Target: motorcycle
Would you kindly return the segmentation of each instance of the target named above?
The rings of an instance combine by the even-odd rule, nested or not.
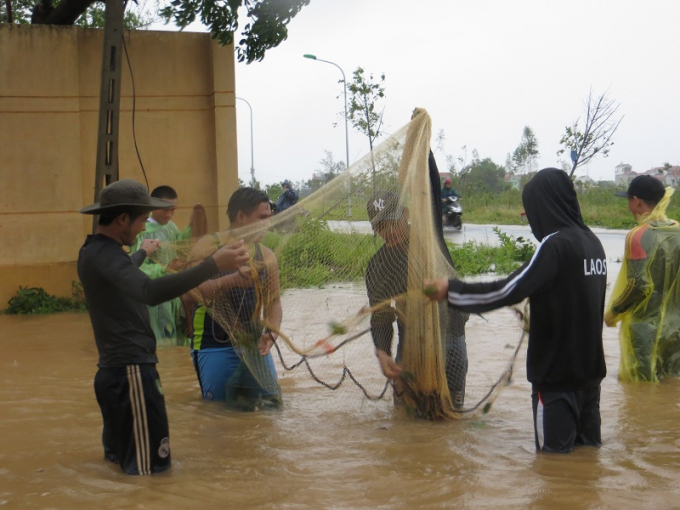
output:
[[[457,196],[449,196],[444,200],[443,209],[443,227],[452,227],[460,231],[462,227],[462,216],[463,212],[462,207]]]

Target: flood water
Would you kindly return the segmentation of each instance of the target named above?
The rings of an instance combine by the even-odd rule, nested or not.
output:
[[[352,385],[334,393],[316,384],[303,369],[280,375],[286,407],[275,413],[236,413],[200,400],[198,387],[187,348],[160,348],[159,367],[169,415],[173,465],[170,471],[149,477],[128,477],[117,466],[103,461],[100,415],[92,387],[97,358],[89,320],[86,314],[62,314],[42,317],[0,317],[0,507],[34,509],[191,509],[214,508],[257,509],[414,509],[425,508],[600,509],[680,509],[680,379],[671,379],[657,385],[620,383],[617,379],[619,355],[617,331],[606,327],[604,339],[608,374],[602,385],[601,408],[604,444],[601,449],[581,448],[566,456],[535,454],[529,386],[525,376],[523,353],[518,360],[512,384],[501,393],[489,412],[453,421],[435,423],[409,419],[394,411],[389,399],[376,403],[367,402]],[[503,310],[470,319],[467,329],[468,343],[493,360],[507,345],[517,343],[519,329],[510,312]],[[314,319],[296,312],[301,301],[327,307],[333,299],[345,299],[356,308],[366,301],[360,290],[337,288],[287,292],[284,298],[284,328],[292,329]],[[609,282],[615,278],[623,248],[623,233],[600,233],[609,259]],[[469,373],[497,370],[491,363],[473,362]],[[473,236],[469,230],[457,236]]]

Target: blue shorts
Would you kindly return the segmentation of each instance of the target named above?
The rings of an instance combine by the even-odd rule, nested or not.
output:
[[[239,368],[241,360],[233,347],[209,348],[197,351],[192,350],[191,355],[200,385],[203,399],[226,401],[226,385],[235,375],[240,379],[236,382],[255,389],[259,395],[267,395],[271,393],[261,388],[257,381],[243,365]],[[271,372],[273,380],[277,380],[276,371],[271,351],[264,359],[266,366]]]

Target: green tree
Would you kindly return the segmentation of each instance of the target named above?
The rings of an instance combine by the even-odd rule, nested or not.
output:
[[[385,77],[384,73],[380,75],[380,79],[377,83],[373,81],[373,75],[369,73],[368,78],[364,75],[365,71],[360,66],[353,72],[353,79],[348,88],[351,95],[348,110],[348,117],[355,128],[365,135],[366,135],[369,141],[369,148],[372,152],[374,142],[381,134],[380,129],[382,125],[384,110],[378,112],[376,106],[377,102],[385,97],[384,86]]]
[[[7,23],[26,24],[30,23],[31,12],[36,0],[0,0],[0,23]]]
[[[283,189],[281,183],[277,183],[265,185],[265,190],[264,188],[265,193],[269,196],[270,200],[276,202],[279,196],[283,193]]]
[[[557,152],[558,156],[569,150],[572,162],[570,178],[578,167],[584,165],[597,155],[601,154],[606,158],[613,143],[612,139],[623,117],[618,120],[614,117],[620,105],[609,99],[606,92],[597,97],[593,96],[592,89],[589,94],[586,106],[586,119],[582,129],[579,124],[579,117],[571,126],[567,126],[559,144],[564,147]]]
[[[33,13],[37,10],[41,12],[54,12],[65,0],[55,0],[51,2],[31,0],[2,0],[0,7],[0,22],[4,22],[20,24],[27,24],[32,22]],[[124,28],[129,30],[134,29],[144,28],[154,22],[156,17],[153,10],[148,9],[146,3],[130,6],[126,9],[123,22]],[[92,0],[82,13],[71,24],[88,28],[104,28],[105,14],[105,1]]]
[[[239,61],[253,62],[263,60],[266,50],[277,46],[288,37],[287,25],[310,0],[229,0],[217,2],[213,0],[170,0],[160,11],[160,16],[168,22],[172,21],[182,30],[198,19],[209,28],[213,38],[217,39],[222,45],[235,44]],[[84,14],[96,0],[8,0],[14,4],[22,6],[22,16],[13,16],[26,22],[30,19],[32,23],[60,25],[72,25]],[[246,22],[237,43],[234,38],[239,26],[239,11],[242,7],[245,11]],[[16,11],[18,7],[12,6],[12,12]]]
[[[304,182],[300,190],[300,196],[316,191],[329,182],[345,170],[346,165],[343,161],[334,161],[333,154],[329,151],[325,151],[326,157],[318,162],[322,168],[314,173],[312,178]]]
[[[329,182],[346,169],[346,164],[342,161],[335,161],[332,152],[326,150],[325,152],[326,157],[319,161],[321,169],[318,173],[318,178],[322,180],[324,184]]]
[[[364,76],[364,68],[358,67],[353,74],[353,79],[348,88],[351,95],[347,115],[353,126],[368,138],[371,157],[373,189],[375,185],[375,164],[373,152],[373,145],[375,141],[381,134],[380,130],[382,126],[384,109],[379,112],[376,106],[377,102],[385,97],[384,87],[385,75],[381,74],[378,82],[374,82],[373,75]]]
[[[234,36],[239,26],[239,8],[244,7],[247,21],[236,46],[238,61],[250,63],[263,60],[266,50],[277,46],[288,37],[288,24],[310,0],[228,0],[224,2],[216,2],[212,0],[172,0],[168,6],[161,10],[161,15],[168,21],[173,20],[178,27],[185,28],[198,18],[209,28],[213,38],[217,39],[223,46],[235,42]]]
[[[146,9],[146,4],[142,4],[137,8],[132,8],[128,7],[125,11],[123,21],[124,28],[129,30],[145,28],[155,22],[157,10],[153,12]],[[106,6],[104,1],[97,1],[91,4],[85,12],[76,20],[75,25],[87,28],[105,28],[105,14]]]
[[[539,155],[538,146],[538,142],[532,130],[529,126],[525,125],[520,143],[513,153],[510,161],[511,167],[508,169],[513,172],[527,174],[536,171],[537,159]]]
[[[469,167],[465,169],[465,174],[463,180],[466,193],[471,191],[477,193],[501,193],[507,186],[504,179],[505,175],[505,167],[495,164],[489,157],[481,160],[477,156],[475,150],[475,156]]]

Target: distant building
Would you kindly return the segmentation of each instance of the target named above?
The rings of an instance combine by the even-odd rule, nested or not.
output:
[[[677,187],[680,182],[680,166],[672,166],[668,166],[654,167],[644,172],[643,174],[652,176],[658,179],[666,186]]]
[[[615,167],[615,184],[618,186],[627,187],[628,185],[638,174],[632,170],[632,165],[628,164],[621,163]]]
[[[659,180],[665,186],[678,187],[680,184],[680,166],[676,165],[672,166],[668,165],[658,167],[654,167],[644,172],[640,173],[634,172],[631,165],[622,163],[615,167],[615,185],[623,187],[627,187],[632,180],[639,175],[649,175]]]

